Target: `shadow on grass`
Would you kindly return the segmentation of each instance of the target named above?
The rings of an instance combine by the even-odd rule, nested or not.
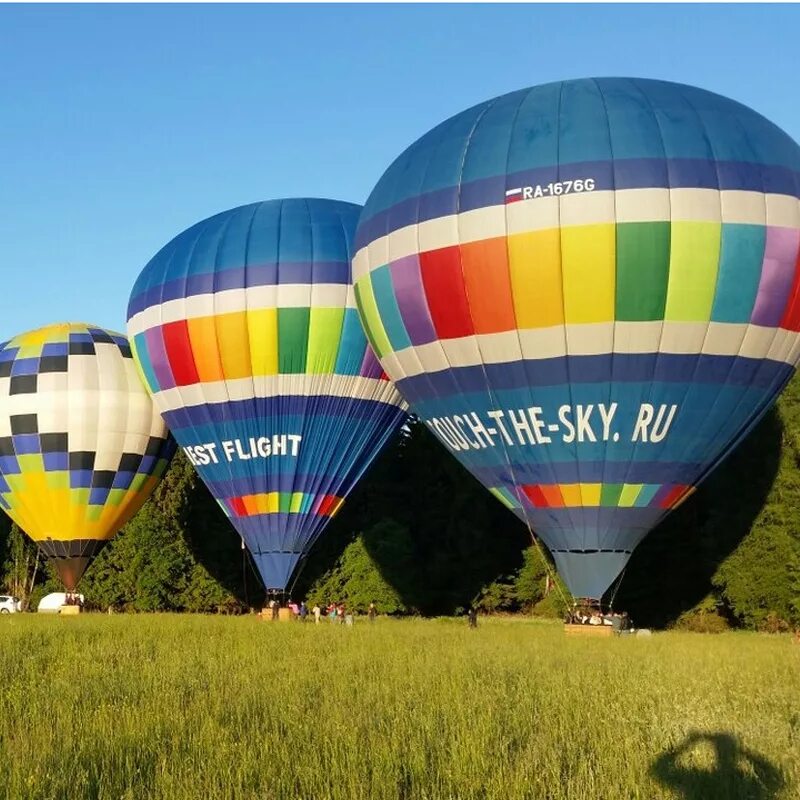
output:
[[[688,735],[680,745],[663,753],[651,764],[650,773],[660,784],[679,794],[682,800],[771,800],[778,797],[786,784],[779,769],[763,756],[744,747],[734,735],[723,731],[713,733],[694,731]],[[713,765],[709,768],[693,765],[691,756],[708,747],[713,750]]]

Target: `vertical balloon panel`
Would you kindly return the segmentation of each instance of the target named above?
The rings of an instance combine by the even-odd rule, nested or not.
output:
[[[298,199],[264,202],[227,211],[195,225],[164,247],[144,269],[132,292],[129,310],[129,329],[137,362],[158,406],[190,460],[248,546],[268,589],[285,590],[299,563],[368,465],[405,419],[405,405],[370,350],[356,310],[350,270],[352,243],[360,207],[335,201]]]
[[[414,409],[454,456],[544,539],[573,594],[599,598],[624,566],[635,546],[752,428],[790,378],[800,358],[800,271],[800,148],[773,124],[740,104],[699,89],[656,81],[628,79],[588,79],[539,86],[496,98],[443,122],[402,154],[382,177],[365,205],[357,235],[354,275],[359,312],[382,365]]]

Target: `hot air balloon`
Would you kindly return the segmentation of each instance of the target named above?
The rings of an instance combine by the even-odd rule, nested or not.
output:
[[[370,340],[384,368],[412,408],[465,467],[532,528],[549,549],[566,584],[576,597],[599,598],[623,569],[637,543],[729,453],[763,415],[792,374],[800,358],[800,269],[800,148],[776,126],[744,105],[700,89],[650,79],[585,79],[537,86],[498,97],[450,118],[414,143],[385,172],[366,203],[357,231],[354,276],[358,308]]]
[[[170,462],[175,446],[140,379],[126,337],[88,324],[67,323],[52,325],[17,336],[0,346],[0,506],[34,541],[55,566],[68,592],[74,591],[87,566],[113,536],[131,518],[151,494]]]
[[[128,313],[133,350],[156,403],[180,445],[248,547],[268,591],[284,592],[302,559],[366,468],[406,418],[405,404],[385,375],[368,345],[356,310],[349,265],[360,206],[324,199],[292,199],[257,203],[229,210],[194,225],[165,246],[146,266],[133,288]]]

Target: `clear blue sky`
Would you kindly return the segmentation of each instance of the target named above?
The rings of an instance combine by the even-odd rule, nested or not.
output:
[[[217,211],[261,199],[308,195],[362,202],[391,160],[433,125],[472,104],[516,88],[564,78],[604,75],[655,77],[700,85],[749,104],[800,140],[798,77],[800,7],[723,5],[365,6],[39,6],[0,6],[0,341],[29,328],[61,320],[82,320],[124,331],[128,293],[141,268],[162,245],[189,225]]]

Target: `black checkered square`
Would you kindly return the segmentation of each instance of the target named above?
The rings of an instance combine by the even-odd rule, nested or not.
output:
[[[98,470],[93,473],[92,480],[92,488],[111,488],[113,484],[116,473],[113,471]]]
[[[68,433],[42,433],[40,436],[40,445],[42,453],[64,453],[68,452]]]
[[[9,395],[30,394],[34,394],[37,390],[37,375],[20,375],[11,377]]]
[[[96,456],[95,452],[89,451],[83,451],[79,452],[69,452],[69,469],[77,471],[86,470],[93,470]]]
[[[145,455],[150,456],[157,456],[160,452],[164,444],[165,440],[157,437],[150,437],[145,451]]]
[[[62,356],[42,356],[40,359],[39,373],[62,373],[68,371],[68,356],[64,355]]]
[[[142,455],[134,453],[123,453],[120,460],[119,471],[130,472],[136,472],[142,460]]]
[[[12,433],[13,435],[30,434],[34,434],[38,433],[38,423],[36,414],[24,414],[20,415],[11,415],[9,419]]]
[[[70,342],[68,346],[69,348],[69,355],[91,355],[95,354],[95,345],[91,342]]]

